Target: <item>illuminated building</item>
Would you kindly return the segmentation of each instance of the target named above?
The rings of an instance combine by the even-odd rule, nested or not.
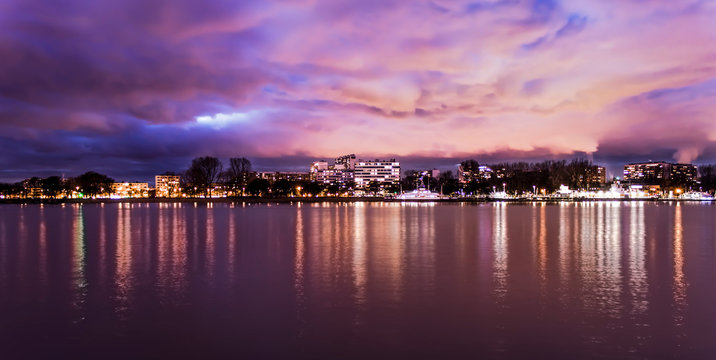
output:
[[[267,180],[272,183],[281,180],[295,181],[310,180],[310,173],[302,172],[258,172],[257,177]]]
[[[386,160],[379,160],[357,160],[355,164],[354,179],[357,187],[365,187],[371,182],[375,181],[381,183],[387,182],[397,184],[400,180],[400,163],[394,159]]]
[[[355,162],[356,158],[354,154],[337,157],[332,165],[325,161],[316,161],[311,165],[310,172],[310,180],[325,184],[344,185],[353,181],[354,177]]]
[[[698,170],[697,166],[689,164],[671,164],[671,168],[669,174],[670,182],[672,186],[677,186],[684,187],[687,189],[689,189],[696,186],[698,177]]]
[[[501,172],[494,172],[493,169],[487,166],[478,166],[476,170],[475,169],[465,168],[462,164],[458,166],[458,178],[459,182],[465,184],[473,181],[478,182],[482,181],[489,180],[494,176],[498,178],[504,177],[504,174]]]
[[[695,165],[661,162],[650,162],[646,163],[637,163],[629,164],[624,166],[624,180],[637,184],[654,185],[691,188],[697,184],[698,169]]]
[[[112,193],[111,197],[122,198],[144,198],[148,197],[149,188],[148,183],[134,182],[120,182],[112,184]]]
[[[606,168],[601,166],[596,166],[596,165],[587,170],[588,182],[588,188],[598,188],[605,184],[606,184]]]
[[[646,163],[635,163],[624,165],[624,180],[629,182],[647,184],[662,184],[668,177],[670,164],[665,162],[650,162]]]
[[[174,175],[155,175],[155,181],[156,197],[161,197],[168,198],[177,197],[181,196],[180,180],[180,176]]]
[[[440,170],[436,169],[429,170],[421,170],[413,171],[411,175],[416,181],[416,186],[428,186],[437,184],[437,179],[440,174]]]

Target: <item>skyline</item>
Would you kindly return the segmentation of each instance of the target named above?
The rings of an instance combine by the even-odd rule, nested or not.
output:
[[[304,168],[313,160],[328,159],[346,153],[360,153],[365,158],[400,158],[407,168],[451,168],[464,159],[475,158],[481,163],[583,157],[608,167],[611,173],[627,162],[654,160],[703,163],[716,162],[716,48],[708,46],[716,41],[716,2],[712,1],[439,1],[245,1],[239,2],[127,1],[116,4],[68,1],[60,8],[35,0],[0,3],[0,55],[3,59],[0,86],[0,181],[93,170],[121,179],[143,179],[167,171],[182,171],[192,157],[208,155],[223,158],[245,155],[259,171]]]

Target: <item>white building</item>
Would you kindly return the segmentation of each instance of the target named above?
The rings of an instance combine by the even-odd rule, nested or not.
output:
[[[116,198],[144,198],[148,197],[148,193],[149,189],[148,183],[128,182],[122,182],[118,183],[114,183],[112,186],[112,193],[111,197]]]
[[[394,159],[386,160],[379,160],[357,160],[355,164],[354,179],[357,188],[365,187],[371,182],[376,181],[380,183],[390,182],[396,184],[400,182],[400,163]]]
[[[180,180],[180,176],[174,175],[155,175],[155,183],[156,197],[166,197],[168,198],[181,196]]]

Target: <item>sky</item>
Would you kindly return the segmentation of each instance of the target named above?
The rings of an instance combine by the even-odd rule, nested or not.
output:
[[[399,0],[200,0],[47,1],[43,0],[5,0],[0,3],[0,181],[15,181],[31,176],[76,175],[91,169],[121,180],[146,180],[165,171],[184,171],[195,156],[248,157],[259,170],[307,170],[311,161],[355,153],[360,158],[398,158],[405,168],[453,168],[462,159],[474,158],[481,163],[582,157],[607,166],[615,176],[625,162],[653,160],[704,163],[716,161],[716,0],[667,0]]]

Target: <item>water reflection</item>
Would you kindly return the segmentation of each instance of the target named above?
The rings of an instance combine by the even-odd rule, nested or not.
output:
[[[114,278],[116,293],[116,299],[117,303],[116,310],[117,314],[123,314],[130,308],[130,297],[133,286],[132,269],[133,264],[132,239],[132,214],[130,204],[123,204],[118,204],[116,235],[117,235],[115,261],[116,265]]]
[[[73,224],[73,230],[74,238],[72,244],[72,279],[73,299],[72,303],[75,309],[81,313],[75,319],[76,323],[85,319],[84,310],[87,290],[86,267],[86,239],[84,217],[84,208],[82,204],[77,204],[73,207],[75,212]]]
[[[673,248],[673,273],[673,293],[675,308],[673,319],[674,319],[674,325],[682,331],[685,321],[687,301],[686,300],[686,293],[687,283],[684,271],[683,235],[683,230],[682,207],[681,203],[676,203],[674,213]]]
[[[494,254],[493,267],[493,274],[495,283],[495,287],[494,291],[498,299],[503,299],[507,292],[507,229],[507,203],[495,203],[493,231],[493,250]]]
[[[713,255],[715,223],[716,208],[708,205],[601,202],[567,204],[448,204],[348,203],[276,204],[178,203],[0,207],[0,281],[0,328],[18,343],[23,333],[8,330],[34,318],[34,327],[23,334],[42,333],[36,338],[73,342],[88,332],[110,344],[115,333],[125,339],[173,337],[160,340],[182,348],[187,335],[201,344],[252,347],[265,350],[267,344],[302,344],[297,350],[321,351],[327,345],[358,355],[372,346],[438,355],[437,342],[462,350],[480,350],[496,357],[509,357],[527,349],[544,358],[558,338],[577,357],[654,357],[660,355],[704,355],[689,349],[711,349],[716,332],[710,326],[716,322]],[[36,320],[55,317],[55,328],[43,329]],[[62,305],[37,305],[43,294]]]
[[[644,210],[644,202],[633,202],[628,205],[630,208],[630,214],[629,219],[630,223],[629,236],[629,268],[628,283],[630,294],[632,301],[632,309],[633,315],[637,315],[644,314],[648,309],[648,300],[647,296],[648,286],[648,278],[645,266],[646,257],[645,248],[646,234]]]

